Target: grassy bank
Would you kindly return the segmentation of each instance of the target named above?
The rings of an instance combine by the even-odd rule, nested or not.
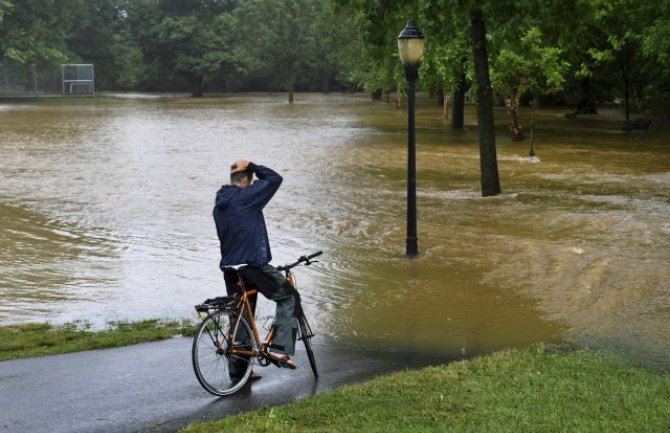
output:
[[[620,359],[602,352],[538,347],[527,350],[510,350],[470,360],[382,377],[366,383],[346,387],[301,400],[289,405],[267,408],[209,423],[192,424],[180,433],[245,432],[354,432],[358,433],[373,432],[568,432],[572,433],[601,432],[640,432],[665,433],[670,431],[670,376],[631,366]],[[113,323],[104,331],[91,331],[86,324],[51,325],[47,324],[31,324],[0,327],[0,360],[121,346],[193,333],[193,325],[187,322],[148,321]]]
[[[106,330],[92,331],[87,323],[73,323],[60,326],[56,326],[46,323],[13,325],[0,327],[0,360],[4,360],[105,348],[118,347],[170,338],[176,335],[193,333],[195,326],[187,322],[151,320],[132,322],[111,322]]]
[[[228,418],[214,423],[192,424],[180,433],[237,432],[357,432],[548,432],[623,432],[652,432],[665,433],[670,431],[670,375],[657,373],[629,366],[610,355],[586,351],[538,347],[524,351],[505,351],[488,356],[447,365],[400,373],[301,400],[289,405],[264,409]]]

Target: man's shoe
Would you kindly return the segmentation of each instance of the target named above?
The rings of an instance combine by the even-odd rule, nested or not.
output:
[[[251,381],[256,381],[261,379],[262,377],[262,375],[256,372],[252,372],[248,380]]]
[[[285,367],[293,369],[297,368],[294,362],[288,355],[274,352],[268,352],[267,355],[270,360],[280,367]]]

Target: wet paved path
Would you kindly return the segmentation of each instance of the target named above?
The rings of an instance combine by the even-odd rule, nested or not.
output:
[[[175,338],[170,340],[120,348],[0,362],[0,433],[47,432],[51,433],[102,432],[124,433],[129,432],[172,432],[194,421],[218,419],[228,415],[264,406],[285,403],[346,384],[363,381],[382,374],[432,363],[425,355],[373,350],[346,350],[331,348],[314,340],[320,378],[315,382],[303,350],[296,352],[298,369],[258,368],[264,377],[231,397],[217,398],[205,392],[198,383],[192,370],[190,355],[191,338]]]

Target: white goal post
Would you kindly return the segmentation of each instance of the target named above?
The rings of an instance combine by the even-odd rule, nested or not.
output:
[[[94,71],[94,64],[62,64],[62,96],[94,96],[95,92]]]

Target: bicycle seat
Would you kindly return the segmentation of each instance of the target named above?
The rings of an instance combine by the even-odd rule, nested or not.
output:
[[[196,310],[200,312],[206,312],[211,309],[234,309],[239,301],[239,297],[231,296],[223,296],[221,297],[211,298],[206,300],[201,304],[195,306]]]
[[[227,271],[232,272],[236,272],[249,265],[245,264],[240,264],[236,265],[230,265],[222,267],[223,272]]]

